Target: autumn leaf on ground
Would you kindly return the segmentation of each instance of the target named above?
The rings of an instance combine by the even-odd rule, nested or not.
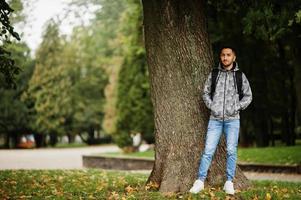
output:
[[[101,191],[107,188],[108,187],[108,183],[104,182],[100,182],[96,188],[96,191]]]
[[[151,181],[145,186],[145,190],[155,189],[155,190],[159,188],[159,184],[155,182]]]
[[[119,198],[119,194],[117,192],[113,191],[113,193],[112,191],[108,199],[109,200],[118,200]]]
[[[290,198],[290,195],[288,194],[284,194],[283,197],[286,198]]]
[[[170,198],[176,195],[175,194],[174,192],[166,192],[162,194],[165,195],[163,196]]]
[[[281,190],[282,193],[287,193],[288,191],[288,189],[286,188],[284,188],[282,189]]]
[[[235,193],[240,193],[242,191],[238,189],[237,190],[236,188]]]
[[[235,200],[235,197],[227,195],[225,199],[226,200]]]
[[[265,200],[271,200],[271,196],[270,193],[267,193],[265,197]]]
[[[127,193],[131,193],[135,191],[135,189],[129,185],[125,188],[125,190]]]
[[[96,197],[94,197],[91,193],[91,196],[90,194],[88,198],[91,199],[96,199]]]
[[[126,182],[125,177],[119,177],[118,180],[118,184],[121,185],[126,185],[127,184],[127,180]]]
[[[215,197],[215,196],[214,192],[209,191],[209,196],[210,194],[211,199]]]
[[[253,198],[253,200],[258,200],[258,196],[256,194]]]

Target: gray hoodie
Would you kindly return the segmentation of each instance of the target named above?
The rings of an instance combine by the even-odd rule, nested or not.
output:
[[[216,81],[217,81],[216,86],[215,92],[213,95],[213,101],[210,97],[211,87],[211,72],[206,80],[203,92],[203,99],[206,105],[211,111],[210,119],[229,120],[236,119],[240,118],[239,114],[240,110],[244,110],[252,101],[252,94],[250,86],[248,81],[244,73],[242,73],[242,86],[243,98],[239,101],[239,96],[237,92],[237,88],[234,79],[235,79],[234,75],[234,71],[238,71],[238,65],[235,61],[233,68],[228,71],[219,64],[218,68],[219,70],[218,75]]]

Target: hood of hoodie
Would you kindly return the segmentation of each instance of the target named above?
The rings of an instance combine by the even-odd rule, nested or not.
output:
[[[233,63],[233,68],[229,71],[238,71],[239,69],[238,63],[235,61]],[[221,71],[226,71],[228,70],[224,69],[221,63],[222,62],[219,62],[218,69]]]

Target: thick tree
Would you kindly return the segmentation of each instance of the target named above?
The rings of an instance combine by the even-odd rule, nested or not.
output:
[[[149,74],[150,78],[151,98],[154,109],[155,137],[155,163],[148,181],[159,185],[159,190],[163,192],[170,192],[187,191],[191,186],[196,177],[201,154],[204,147],[204,141],[209,117],[209,113],[201,99],[201,92],[206,78],[213,64],[213,57],[206,26],[206,17],[204,11],[204,1],[193,0],[183,1],[157,0],[143,0],[144,25],[145,41]],[[208,175],[207,183],[210,185],[222,184],[225,178],[226,151],[224,139],[222,139],[222,143],[217,150]],[[238,167],[234,182],[236,187],[241,189],[247,187],[249,182]]]

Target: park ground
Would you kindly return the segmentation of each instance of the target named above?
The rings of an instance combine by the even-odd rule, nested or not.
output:
[[[156,191],[156,185],[144,185],[150,172],[151,171],[130,171],[132,172],[94,169],[86,169],[82,167],[82,155],[86,155],[98,153],[112,153],[120,150],[114,145],[97,146],[74,148],[37,149],[17,150],[0,150],[0,159],[5,162],[0,162],[0,199],[106,199],[208,199],[301,199],[301,175],[291,174],[258,173],[250,172],[245,173],[248,178],[252,180],[253,186],[245,191],[237,191],[236,196],[226,196],[220,187],[214,188],[208,188],[203,192],[196,195],[192,195],[188,193],[174,193],[162,194]]]
[[[181,193],[161,193],[157,191],[157,184],[151,184],[145,185],[148,175],[141,173],[126,172],[94,169],[85,169],[83,170],[5,170],[0,172],[0,199],[102,199],[119,199],[123,200],[130,199],[144,200],[153,199],[209,199],[213,200],[222,199],[251,199],[255,200],[262,199],[268,200],[275,199],[289,199],[296,200],[301,199],[301,187],[300,183],[285,182],[279,181],[252,181],[252,186],[247,190],[241,191],[237,191],[234,196],[227,195],[222,191],[221,187],[211,188],[207,188],[199,194]]]

